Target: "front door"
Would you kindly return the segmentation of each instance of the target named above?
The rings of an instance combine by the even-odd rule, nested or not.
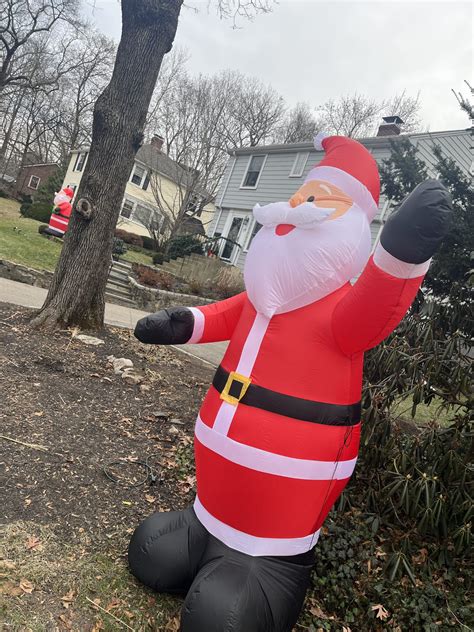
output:
[[[246,216],[242,214],[236,214],[232,213],[227,221],[225,230],[223,232],[223,236],[227,238],[230,241],[225,241],[220,255],[222,259],[234,263],[241,249],[237,244],[239,243],[239,238],[242,234],[243,228],[246,223],[245,220]]]

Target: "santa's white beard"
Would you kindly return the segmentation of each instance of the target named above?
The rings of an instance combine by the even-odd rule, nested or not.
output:
[[[359,207],[354,205],[343,215],[337,219],[329,220],[321,213],[315,222],[307,222],[280,236],[276,234],[271,212],[267,216],[256,209],[256,218],[264,219],[266,223],[254,238],[247,254],[244,272],[245,284],[248,296],[257,311],[269,317],[296,309],[317,301],[338,289],[361,272],[370,255],[371,237],[368,219]],[[287,223],[296,224],[296,215],[287,215]]]
[[[53,203],[56,205],[58,205],[65,202],[70,202],[70,197],[61,191],[55,195]]]

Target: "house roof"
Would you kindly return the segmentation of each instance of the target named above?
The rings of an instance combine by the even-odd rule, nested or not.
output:
[[[172,159],[166,154],[159,150],[151,144],[144,144],[139,149],[135,157],[135,161],[167,177],[175,183],[186,187],[193,184],[193,170],[185,167]],[[195,192],[207,198],[211,198],[210,194],[204,189],[200,187],[195,187]],[[72,151],[71,153],[76,153],[89,151],[89,147],[83,147]]]
[[[361,138],[356,139],[368,148],[383,147],[389,145],[389,141],[406,138],[414,139],[415,138],[424,138],[463,135],[467,132],[473,132],[469,129],[441,131],[437,132],[429,132],[402,134],[393,136],[384,136]],[[233,156],[266,153],[273,153],[307,151],[314,151],[314,146],[312,141],[288,144],[281,144],[259,145],[252,147],[244,147],[233,150],[228,150],[229,155]]]

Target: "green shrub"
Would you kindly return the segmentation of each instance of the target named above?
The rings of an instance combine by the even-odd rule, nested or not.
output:
[[[142,236],[143,246],[145,249],[155,251],[156,249],[156,242],[153,238],[146,236]]]
[[[7,198],[9,197],[7,193],[2,189],[0,187],[0,198]]]
[[[203,249],[200,241],[195,235],[184,235],[173,238],[167,243],[167,254],[170,259],[174,259],[186,256],[192,253],[203,254]]]
[[[20,207],[20,212],[23,217],[33,219],[40,222],[45,223],[49,223],[49,222],[53,208],[52,204],[44,202],[34,202],[30,204],[28,203],[23,203]]]
[[[123,240],[116,237],[114,239],[113,246],[112,255],[118,257],[126,253],[127,249]]]
[[[159,265],[163,264],[163,262],[169,260],[167,259],[163,252],[157,252],[153,257],[153,262],[155,265]]]

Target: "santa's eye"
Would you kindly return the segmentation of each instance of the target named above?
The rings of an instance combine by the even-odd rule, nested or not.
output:
[[[307,202],[314,202],[315,198],[314,196],[311,196],[307,198]]]

